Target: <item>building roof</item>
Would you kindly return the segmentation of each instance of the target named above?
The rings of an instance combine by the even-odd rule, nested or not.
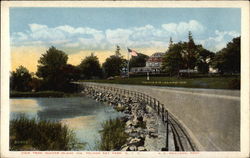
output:
[[[148,58],[147,62],[162,62],[162,59],[165,53],[157,52],[153,54]]]
[[[159,52],[157,52],[153,54],[149,57],[163,57],[165,53]]]

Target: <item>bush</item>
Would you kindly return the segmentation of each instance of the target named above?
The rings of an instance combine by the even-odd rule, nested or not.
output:
[[[111,119],[103,123],[102,126],[103,129],[100,131],[101,137],[101,141],[99,145],[99,150],[106,151],[114,150],[118,150],[122,147],[121,146],[125,144],[129,134],[125,133],[125,122],[121,121],[121,119],[117,118],[112,120]]]
[[[240,89],[240,79],[235,79],[231,80],[228,84],[229,89]]]
[[[59,151],[70,150],[75,149],[80,147],[76,140],[75,135],[72,131],[67,128],[67,126],[63,125],[59,122],[55,122],[43,120],[39,120],[34,118],[29,119],[26,115],[21,115],[17,117],[17,118],[10,121],[10,150],[14,151],[31,150],[39,150],[43,151],[48,150],[54,150]]]

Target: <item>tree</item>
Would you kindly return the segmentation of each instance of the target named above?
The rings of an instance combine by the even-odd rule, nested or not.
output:
[[[171,76],[179,74],[179,70],[183,68],[184,67],[182,55],[181,54],[183,50],[184,44],[180,42],[176,44],[173,44],[165,54],[163,58],[162,66],[162,70],[166,72]]]
[[[184,47],[181,53],[182,56],[184,60],[186,70],[187,69],[194,69],[194,67],[195,67],[197,63],[196,64],[197,60],[197,47],[194,42],[192,35],[193,34],[189,31],[188,37],[189,41],[188,42],[184,42]]]
[[[20,91],[30,91],[32,89],[31,84],[32,77],[27,68],[23,67],[24,66],[19,66],[16,70],[16,71],[11,72],[10,83],[10,88],[11,90]]]
[[[215,54],[215,59],[214,57],[213,64],[214,68],[218,68],[219,72],[223,74],[224,73],[240,73],[240,38],[242,37],[237,37],[232,40],[232,41],[227,44],[227,46]]]
[[[170,38],[169,44],[169,48],[173,45],[173,41],[171,36]]]
[[[80,79],[80,76],[81,72],[79,67],[78,66],[70,65],[72,64],[69,64],[65,65],[62,69],[64,76],[65,74],[65,78],[68,82],[72,81],[76,81]]]
[[[130,58],[130,63],[129,64],[130,68],[133,67],[144,67],[146,64],[146,62],[149,57],[146,55],[141,53],[137,53],[137,56],[132,56],[131,60]]]
[[[99,77],[98,78],[102,76],[102,72],[100,64],[98,59],[96,55],[95,57],[93,53],[89,56],[85,57],[86,58],[82,60],[79,66],[81,73],[83,78],[88,79],[95,78]]]
[[[115,56],[120,57],[121,55],[120,50],[120,46],[118,44],[116,47]]]
[[[59,50],[52,46],[47,50],[45,54],[42,54],[42,55],[38,61],[39,66],[38,64],[37,76],[42,78],[43,80],[43,88],[47,90],[63,90],[65,89],[65,85],[68,84],[68,80],[61,76],[65,75],[63,73],[64,68],[67,64],[68,57],[67,54],[60,50]]]
[[[197,46],[198,51],[198,55],[197,62],[198,70],[199,72],[204,74],[208,73],[209,69],[209,65],[210,65],[212,60],[213,60],[215,54],[212,52],[206,49],[205,49],[200,45]]]
[[[121,57],[120,57],[113,55],[106,59],[106,60],[103,64],[102,66],[106,77],[114,76],[122,74],[121,73],[123,68],[126,68],[126,65],[127,61]]]

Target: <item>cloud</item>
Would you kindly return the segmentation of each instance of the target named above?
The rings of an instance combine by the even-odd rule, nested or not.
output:
[[[234,38],[240,36],[240,33],[239,33],[235,31],[223,31],[215,30],[213,36],[203,40],[198,40],[198,43],[202,44],[204,47],[210,50],[215,52],[220,50],[225,47],[226,47],[227,43],[231,41]]]
[[[172,23],[164,24],[163,23],[162,28],[171,33],[172,34],[176,34],[180,35],[185,34],[189,31],[193,32],[194,33],[202,33],[205,29],[205,27],[197,21],[195,20],[191,20],[188,22]]]
[[[177,23],[169,23],[163,24],[158,27],[149,24],[144,26],[127,28],[117,28],[113,29],[101,30],[96,29],[87,27],[75,27],[67,25],[58,26],[54,27],[48,27],[47,25],[35,24],[29,24],[29,30],[22,32],[18,32],[11,34],[11,42],[13,46],[45,46],[47,47],[52,45],[59,46],[62,48],[70,48],[78,50],[109,50],[114,49],[114,45],[119,45],[124,48],[128,47],[137,48],[163,48],[167,49],[170,36],[175,42],[187,40],[188,35],[188,31],[191,31],[193,35],[195,40],[202,44],[205,44],[208,49],[210,48],[214,50],[217,50],[224,46],[228,41],[235,37],[239,35],[239,33],[232,31],[221,31],[215,30],[214,34],[204,39],[204,35],[206,34],[206,27],[199,22],[195,20],[190,20],[188,21],[184,21]],[[203,37],[203,40],[198,38]]]

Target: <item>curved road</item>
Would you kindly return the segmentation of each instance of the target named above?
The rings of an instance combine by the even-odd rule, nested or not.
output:
[[[129,85],[109,84],[101,84],[106,86],[113,87],[122,88],[135,91],[139,91],[147,94],[158,99],[162,103],[166,106],[166,107],[178,120],[185,128],[200,151],[240,151],[240,91],[236,90],[225,90],[203,89],[177,88],[160,87],[150,86]],[[100,84],[98,83],[91,83],[94,84]]]

